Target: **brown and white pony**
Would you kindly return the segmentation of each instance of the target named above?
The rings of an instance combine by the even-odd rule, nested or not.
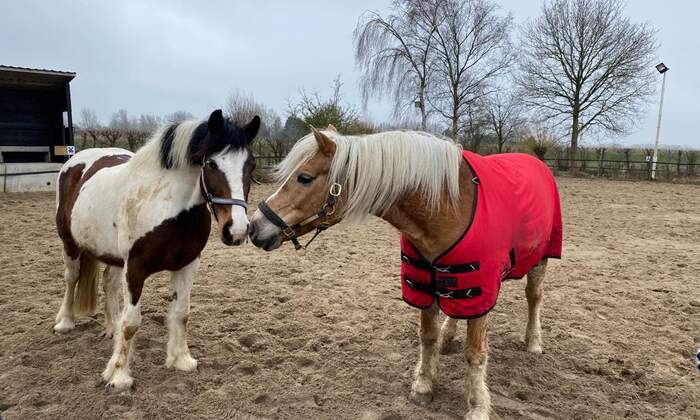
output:
[[[278,175],[282,183],[278,190],[261,204],[251,220],[249,235],[255,245],[269,251],[280,247],[284,241],[293,240],[299,249],[297,237],[315,230],[320,231],[342,220],[358,222],[370,215],[379,216],[401,231],[428,261],[432,261],[461,238],[472,220],[475,175],[462,157],[460,149],[452,142],[422,132],[389,132],[361,137],[343,136],[330,127],[323,133],[314,129],[313,134],[302,138],[278,167]],[[424,405],[432,400],[438,365],[438,350],[445,352],[455,335],[456,320],[448,317],[439,330],[438,323],[439,307],[435,303],[420,312],[420,357],[415,372],[411,395],[413,402]],[[467,419],[488,419],[490,411],[490,396],[486,383],[487,345],[487,314],[469,320],[464,352],[467,367],[466,398],[468,406]],[[527,273],[526,294],[529,308],[526,341],[528,352],[541,353],[540,313],[543,281],[547,259]]]
[[[225,119],[220,109],[212,113],[208,121],[187,121],[165,127],[135,154],[119,148],[89,149],[78,153],[64,164],[58,176],[56,223],[64,248],[66,290],[54,327],[57,334],[73,330],[75,314],[91,314],[95,311],[97,293],[96,286],[100,262],[104,264],[103,285],[105,296],[105,336],[114,338],[113,354],[102,375],[108,388],[124,389],[132,386],[129,362],[133,339],[141,323],[140,299],[145,279],[156,272],[170,271],[173,297],[168,319],[169,333],[166,366],[186,371],[194,370],[198,363],[190,354],[185,338],[193,277],[199,265],[200,254],[208,239],[211,227],[210,210],[216,219],[222,242],[228,245],[240,245],[247,238],[246,202],[255,161],[249,147],[261,124],[257,116],[243,129]],[[124,301],[120,319],[119,291],[123,285]]]

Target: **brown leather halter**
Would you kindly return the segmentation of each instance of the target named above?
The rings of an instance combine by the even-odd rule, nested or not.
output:
[[[270,222],[282,230],[283,234],[294,244],[295,250],[306,249],[313,240],[323,231],[330,227],[330,222],[329,217],[335,213],[337,203],[337,199],[340,195],[343,187],[337,183],[333,183],[330,187],[328,196],[325,202],[319,211],[298,223],[289,226],[277,213],[268,206],[265,200],[261,201],[258,205],[259,210],[263,213]],[[303,247],[298,240],[298,229],[318,220],[320,220],[312,237]]]

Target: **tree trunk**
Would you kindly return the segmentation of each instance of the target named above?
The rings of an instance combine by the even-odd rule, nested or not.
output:
[[[452,137],[455,142],[460,143],[458,137],[458,118],[460,118],[456,115],[453,115],[452,120],[452,125],[451,129]]]
[[[577,173],[576,161],[576,157],[578,149],[579,125],[579,115],[576,109],[573,114],[573,117],[571,133],[571,142],[569,152],[569,168],[573,173]]]
[[[498,153],[502,153],[503,148],[504,144],[503,133],[502,125],[498,124],[493,124],[496,128],[497,144],[497,149]]]
[[[419,89],[419,95],[421,118],[421,130],[423,131],[427,131],[427,117],[425,107],[425,88],[423,83],[421,81]]]

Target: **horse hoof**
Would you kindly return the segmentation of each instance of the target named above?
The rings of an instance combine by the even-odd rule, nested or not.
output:
[[[108,339],[112,339],[114,334],[115,333],[111,330],[106,330],[101,333],[100,332],[99,338]]]
[[[133,383],[133,379],[129,378],[128,380],[124,380],[118,381],[113,380],[109,382],[105,385],[105,390],[109,393],[117,393],[128,390],[132,389],[134,385]]]
[[[484,413],[483,410],[470,410],[465,416],[465,420],[489,420],[489,416],[488,413]]]
[[[124,372],[115,371],[111,379],[106,383],[105,388],[108,392],[119,392],[131,389],[134,383],[133,378],[128,374]]]
[[[529,346],[528,344],[527,351],[530,353],[538,354],[542,354],[543,352],[541,345],[537,344],[530,344]]]
[[[64,319],[60,321],[53,327],[54,332],[58,334],[66,334],[73,330],[75,326],[74,322]]]
[[[197,360],[189,355],[181,355],[176,358],[166,360],[166,367],[171,367],[181,371],[191,372],[197,369],[198,364]]]
[[[432,392],[426,393],[411,392],[411,401],[415,404],[419,406],[424,407],[431,403],[433,399],[433,395]]]

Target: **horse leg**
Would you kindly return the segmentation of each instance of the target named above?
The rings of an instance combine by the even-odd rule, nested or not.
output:
[[[190,306],[190,297],[193,279],[196,272],[199,266],[199,257],[184,268],[176,272],[171,273],[171,286],[175,298],[171,304],[168,317],[169,337],[167,348],[167,353],[166,366],[185,371],[191,371],[197,368],[197,360],[192,357],[189,351],[186,339],[186,328]]]
[[[63,256],[65,267],[64,275],[65,287],[64,297],[60,308],[55,320],[54,331],[61,334],[70,332],[74,327],[74,312],[73,307],[75,287],[80,273],[80,258],[72,259],[69,255],[64,252]]]
[[[108,389],[121,390],[131,388],[133,381],[129,367],[134,338],[141,323],[141,307],[140,300],[142,288],[146,276],[142,274],[142,270],[138,270],[129,263],[122,271],[122,279],[124,303],[120,321],[115,332],[113,353],[102,375]]]
[[[119,294],[121,287],[122,267],[108,266],[105,267],[103,275],[103,289],[105,297],[105,326],[104,337],[108,338],[112,338],[114,334],[120,311],[119,302]]]
[[[488,354],[488,342],[487,338],[488,322],[488,314],[478,318],[469,320],[465,349],[465,358],[467,365],[466,394],[466,398],[468,406],[468,411],[465,417],[466,420],[485,420],[489,418],[490,407],[491,403],[490,398],[490,394],[486,384],[486,370]]]
[[[417,405],[426,405],[432,401],[433,397],[433,381],[436,379],[438,358],[437,349],[438,327],[438,307],[436,302],[429,308],[421,311],[420,318],[420,341],[421,349],[420,358],[414,373],[415,378],[412,385],[411,398]]]
[[[454,338],[456,331],[457,319],[447,317],[443,323],[440,330],[439,343],[439,349],[441,354],[446,354],[449,352],[451,343]]]
[[[528,352],[537,353],[542,353],[542,343],[540,317],[540,312],[543,295],[543,283],[545,275],[547,263],[545,258],[539,265],[531,269],[527,275],[526,294],[528,305],[528,319],[526,331],[526,343]]]

